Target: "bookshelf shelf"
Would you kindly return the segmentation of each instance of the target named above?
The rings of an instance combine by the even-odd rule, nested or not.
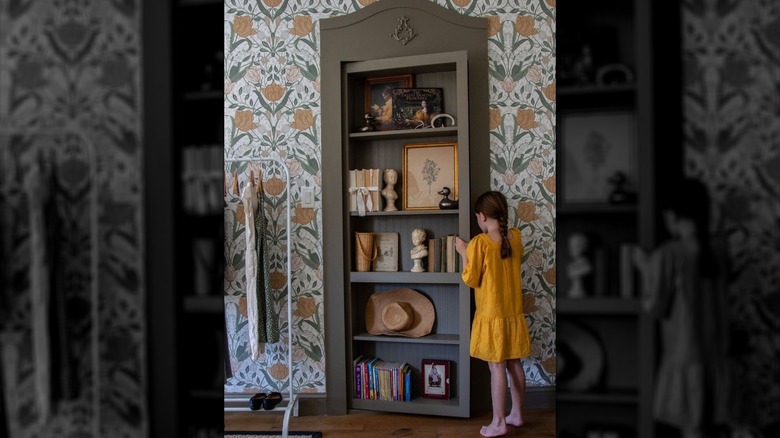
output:
[[[417,273],[407,272],[351,272],[350,277],[352,283],[397,283],[420,284],[460,284],[462,275],[458,272],[453,273],[439,272],[421,272]]]
[[[353,340],[358,341],[395,343],[418,344],[445,344],[458,345],[460,342],[460,336],[456,334],[434,334],[419,338],[414,338],[391,336],[383,336],[371,335],[367,333],[361,333],[353,337]]]

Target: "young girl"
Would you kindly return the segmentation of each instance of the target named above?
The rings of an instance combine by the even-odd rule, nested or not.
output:
[[[474,208],[479,226],[483,233],[476,236],[468,243],[460,238],[456,238],[456,248],[461,257],[463,269],[462,278],[465,283],[475,289],[476,312],[473,320],[470,347],[470,355],[488,362],[491,375],[491,393],[493,409],[493,416],[491,424],[481,427],[481,436],[493,437],[508,433],[508,425],[523,426],[522,409],[525,387],[525,375],[520,358],[530,356],[530,339],[523,309],[521,281],[521,260],[524,252],[518,228],[507,228],[508,208],[506,199],[500,192],[490,191],[483,194],[476,200]],[[511,378],[511,412],[505,417],[505,401],[507,382],[507,370]]]
[[[678,429],[684,437],[714,436],[714,428],[726,423],[729,401],[726,363],[728,359],[727,305],[722,272],[713,243],[720,243],[710,237],[709,198],[707,188],[697,180],[684,180],[675,185],[676,195],[660,199],[664,222],[668,236],[662,244],[649,254],[637,247],[634,252],[634,262],[642,275],[643,297],[643,308],[660,322],[661,333],[658,368],[655,372],[653,412],[655,419],[665,426]]]

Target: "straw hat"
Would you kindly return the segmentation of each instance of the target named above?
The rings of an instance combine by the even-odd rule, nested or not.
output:
[[[366,308],[366,326],[368,333],[375,335],[396,335],[415,338],[428,335],[431,331],[435,317],[435,313],[433,305],[428,298],[416,291],[406,288],[400,288],[395,290],[374,293],[369,298]]]

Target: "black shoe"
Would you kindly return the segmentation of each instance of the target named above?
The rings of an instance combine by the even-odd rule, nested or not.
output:
[[[260,393],[256,394],[250,398],[250,405],[249,403],[250,410],[259,410],[263,405],[264,407],[264,403],[268,396],[264,393]]]
[[[271,410],[282,401],[283,398],[280,392],[271,392],[263,401],[263,408],[266,410]]]

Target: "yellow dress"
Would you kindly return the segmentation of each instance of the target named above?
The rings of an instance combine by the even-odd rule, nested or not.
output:
[[[464,268],[462,274],[463,281],[475,290],[476,311],[472,325],[470,345],[470,356],[490,362],[502,362],[506,360],[530,356],[530,338],[523,310],[521,271],[521,262],[524,250],[522,245],[520,231],[516,228],[509,228],[512,257],[501,259],[500,251],[501,243],[495,242],[486,234],[477,235],[469,243],[467,249],[468,264]]]

